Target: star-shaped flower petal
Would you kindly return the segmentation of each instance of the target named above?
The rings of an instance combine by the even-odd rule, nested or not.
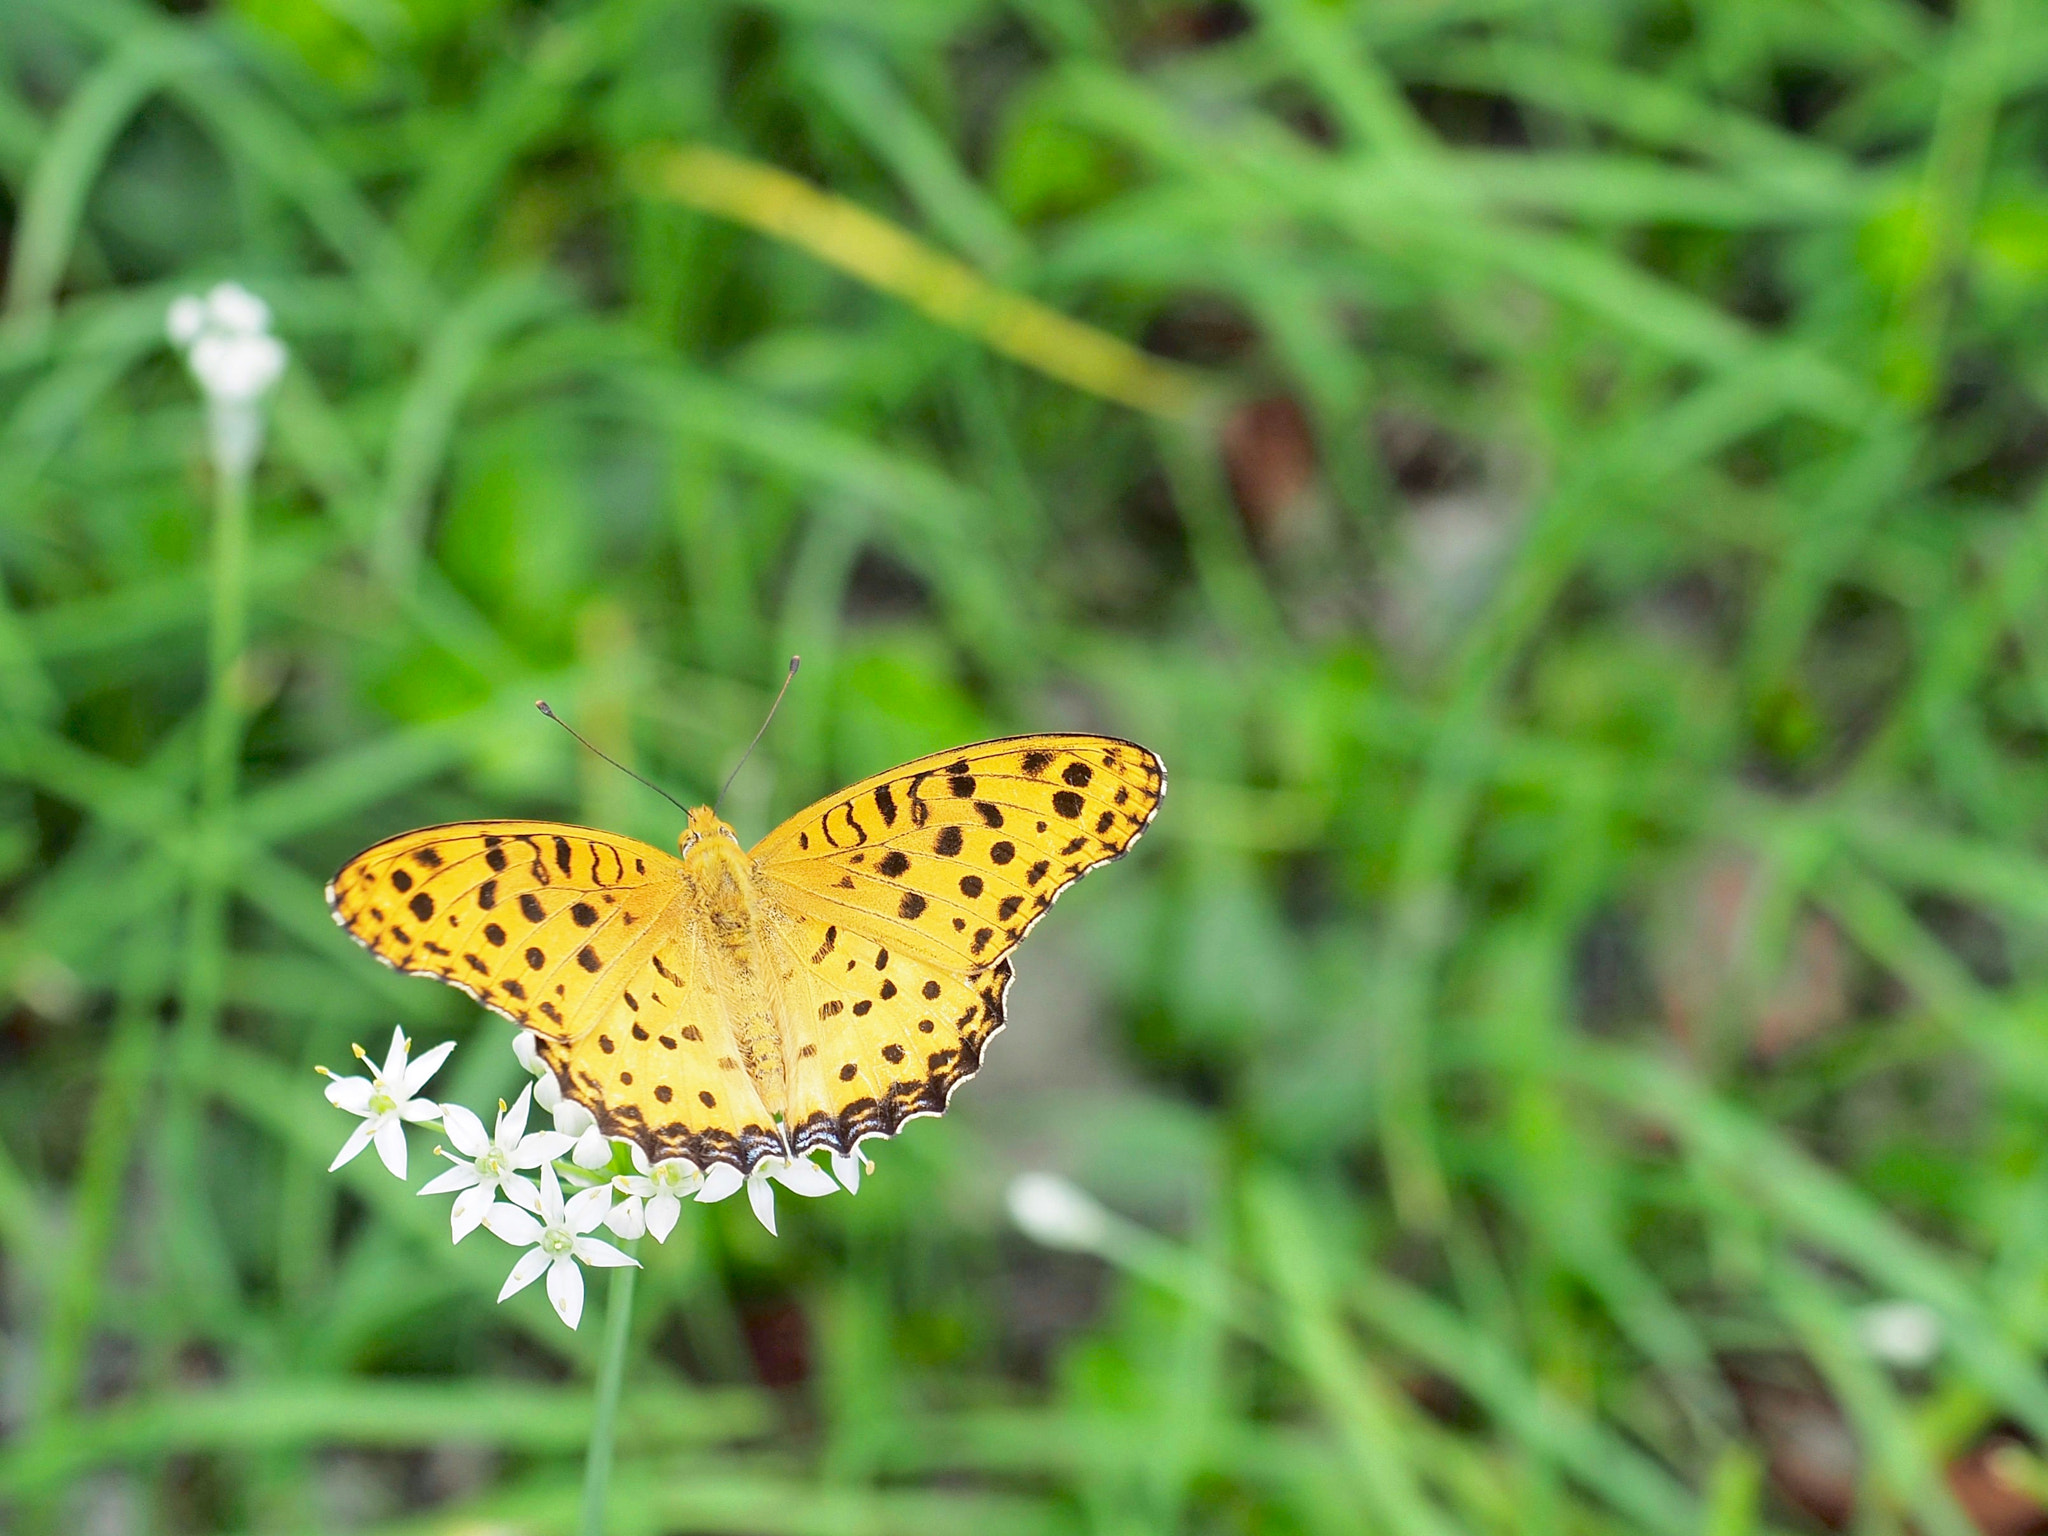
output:
[[[705,1185],[705,1175],[688,1159],[670,1158],[652,1164],[637,1143],[627,1143],[636,1172],[615,1177],[612,1184],[624,1197],[607,1223],[622,1236],[638,1236],[638,1232],[625,1230],[635,1225],[653,1234],[658,1242],[664,1242],[679,1220],[682,1201],[697,1194]]]
[[[534,1088],[535,1102],[553,1117],[556,1130],[574,1138],[573,1160],[579,1167],[594,1170],[604,1167],[611,1159],[611,1143],[598,1128],[594,1117],[585,1106],[564,1096],[552,1069],[540,1056],[536,1038],[531,1031],[522,1030],[514,1041],[514,1052],[523,1068],[536,1078]]]
[[[773,1190],[769,1181],[780,1182],[794,1193],[814,1198],[834,1193],[839,1187],[832,1177],[807,1157],[788,1159],[770,1156],[760,1160],[745,1180],[749,1202],[756,1216],[772,1235],[776,1233]]]
[[[454,1048],[453,1042],[443,1042],[415,1061],[408,1061],[410,1044],[399,1027],[395,1029],[383,1068],[376,1068],[359,1045],[353,1048],[359,1060],[372,1067],[371,1077],[338,1078],[324,1068],[317,1069],[330,1080],[324,1094],[332,1104],[364,1120],[353,1130],[329,1168],[332,1172],[351,1161],[373,1142],[388,1171],[404,1179],[408,1160],[403,1124],[431,1121],[441,1117],[441,1106],[416,1096]]]
[[[458,1192],[451,1215],[452,1239],[458,1243],[479,1225],[500,1192],[529,1211],[538,1209],[538,1190],[522,1170],[536,1169],[569,1151],[574,1139],[556,1131],[525,1132],[532,1090],[524,1089],[508,1109],[501,1101],[494,1134],[487,1136],[479,1119],[464,1107],[451,1104],[442,1106],[444,1130],[463,1158],[419,1190],[422,1195]]]
[[[548,1297],[565,1325],[577,1328],[585,1294],[580,1264],[604,1267],[635,1265],[639,1262],[605,1241],[589,1236],[605,1219],[613,1192],[608,1184],[595,1186],[565,1200],[551,1163],[541,1165],[538,1215],[504,1202],[492,1206],[483,1216],[483,1225],[506,1242],[529,1249],[514,1266],[498,1297],[500,1303],[546,1273]]]
[[[705,1171],[703,1184],[695,1198],[701,1203],[717,1203],[736,1193],[745,1186],[745,1178],[733,1166],[723,1163],[714,1163]]]
[[[829,1152],[829,1162],[833,1175],[849,1194],[857,1193],[864,1168],[871,1173],[873,1166],[857,1148],[852,1154]]]

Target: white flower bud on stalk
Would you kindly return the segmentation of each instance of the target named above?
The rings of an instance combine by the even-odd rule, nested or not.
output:
[[[1104,1208],[1083,1190],[1061,1177],[1044,1173],[1028,1173],[1013,1179],[1006,1194],[1011,1218],[1024,1233],[1044,1246],[1083,1252],[1098,1251],[1109,1234],[1110,1218]]]
[[[1944,1338],[1941,1317],[1922,1302],[1901,1299],[1874,1303],[1863,1308],[1856,1318],[1857,1331],[1866,1351],[1876,1360],[1899,1369],[1916,1370],[1928,1366],[1939,1352]]]
[[[288,354],[283,344],[269,333],[270,310],[262,300],[235,283],[223,281],[202,298],[188,295],[173,301],[166,318],[169,340],[185,354],[187,364],[207,401],[210,447],[217,473],[227,479],[246,480],[260,454],[266,422],[264,401],[283,373]]]

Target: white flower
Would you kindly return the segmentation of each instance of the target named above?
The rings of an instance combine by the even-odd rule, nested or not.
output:
[[[183,295],[172,302],[167,315],[167,330],[170,341],[180,350],[189,349],[207,326],[208,307],[205,301],[194,295]]]
[[[237,284],[228,281],[217,285],[203,298],[187,295],[173,302],[167,314],[167,330],[172,343],[185,352],[187,364],[207,400],[211,446],[218,471],[225,476],[246,477],[260,450],[264,427],[262,401],[281,376],[288,356],[284,345],[268,332],[270,313],[267,304]]]
[[[365,1118],[351,1133],[330,1167],[330,1172],[346,1164],[374,1141],[380,1158],[394,1176],[405,1177],[407,1157],[403,1123],[433,1121],[443,1113],[437,1104],[415,1096],[455,1047],[447,1041],[408,1065],[410,1043],[396,1027],[383,1069],[372,1068],[372,1077],[337,1078],[324,1067],[316,1069],[331,1079],[324,1094],[336,1107]],[[360,1045],[352,1047],[359,1060],[370,1062]]]
[[[207,296],[205,302],[212,324],[219,332],[231,336],[259,335],[268,331],[271,317],[268,305],[261,299],[236,283],[228,281],[216,285]]]
[[[1108,1235],[1110,1218],[1105,1209],[1083,1190],[1059,1176],[1034,1172],[1019,1176],[1008,1185],[1007,1202],[1012,1219],[1028,1236],[1048,1247],[1080,1251],[1097,1251]]]
[[[604,1225],[622,1240],[632,1241],[644,1235],[648,1228],[644,1199],[628,1196],[613,1204],[604,1219]]]
[[[559,1099],[559,1086],[553,1082],[553,1073],[540,1056],[536,1036],[530,1031],[522,1029],[514,1038],[513,1051],[522,1068],[538,1080],[543,1080],[536,1085],[536,1100],[543,1108],[551,1110],[554,1102]]]
[[[535,1077],[534,1101],[551,1114],[557,1131],[571,1137],[575,1144],[571,1157],[578,1167],[593,1170],[604,1167],[612,1158],[610,1142],[597,1127],[594,1117],[586,1107],[563,1095],[552,1068],[541,1058],[535,1036],[529,1031],[522,1030],[514,1040],[514,1052],[522,1067]]]
[[[527,1210],[539,1209],[536,1186],[521,1170],[537,1168],[568,1152],[573,1139],[553,1131],[526,1133],[531,1088],[523,1090],[508,1110],[501,1100],[494,1134],[487,1137],[480,1119],[463,1106],[451,1104],[441,1106],[445,1133],[464,1158],[425,1185],[418,1193],[432,1195],[458,1191],[451,1215],[452,1240],[458,1243],[479,1225],[500,1191]]]
[[[524,1288],[546,1271],[548,1298],[565,1324],[573,1329],[579,1324],[585,1288],[579,1264],[608,1267],[636,1265],[638,1261],[601,1239],[587,1236],[603,1222],[611,1199],[610,1185],[598,1185],[564,1200],[552,1164],[541,1164],[538,1216],[511,1204],[493,1204],[482,1218],[487,1229],[510,1244],[531,1249],[517,1261],[497,1298],[500,1303]]]
[[[863,1169],[872,1173],[873,1166],[856,1147],[850,1155],[831,1151],[828,1156],[833,1174],[849,1194],[857,1193]]]
[[[622,1237],[637,1237],[641,1231],[652,1232],[658,1242],[664,1242],[679,1220],[682,1200],[696,1195],[705,1185],[705,1175],[690,1161],[673,1157],[651,1165],[646,1154],[637,1143],[627,1142],[636,1173],[614,1177],[613,1185],[624,1197],[607,1218],[607,1225]]]
[[[1930,1365],[1942,1345],[1943,1329],[1939,1315],[1923,1303],[1910,1300],[1891,1300],[1863,1307],[1856,1318],[1857,1331],[1868,1354],[1882,1363],[1910,1371]]]
[[[790,1159],[777,1156],[767,1156],[758,1161],[746,1180],[748,1198],[755,1215],[773,1236],[776,1232],[773,1192],[770,1179],[781,1183],[795,1193],[814,1198],[832,1194],[838,1188],[833,1179],[807,1157]]]
[[[714,1163],[705,1171],[703,1185],[695,1197],[701,1203],[717,1203],[738,1192],[745,1184],[745,1178],[729,1164]]]

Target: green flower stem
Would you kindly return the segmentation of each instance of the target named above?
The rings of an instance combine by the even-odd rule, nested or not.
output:
[[[179,1050],[182,1081],[197,1081],[217,1030],[225,977],[227,938],[227,862],[239,776],[243,725],[242,670],[246,644],[250,485],[246,474],[216,474],[208,645],[208,689],[200,728],[200,837],[192,890]]]
[[[247,474],[221,474],[216,476],[216,502],[213,535],[208,657],[208,694],[203,725],[201,770],[202,804],[210,816],[223,817],[231,805],[238,785],[241,750],[242,689],[240,671],[246,645],[250,494]]]
[[[229,887],[226,868],[239,776],[242,739],[242,667],[247,629],[250,490],[247,474],[216,473],[211,555],[207,693],[200,726],[198,828],[184,939],[186,960],[181,985],[175,1068],[167,1087],[166,1154],[173,1188],[184,1192],[184,1219],[167,1225],[177,1236],[169,1260],[193,1303],[231,1302],[232,1286],[208,1237],[214,1225],[199,1196],[201,1114],[193,1085],[201,1081],[218,1032],[227,972]]]
[[[612,1466],[617,1412],[630,1336],[637,1266],[627,1265],[611,1270],[607,1296],[605,1330],[590,1437],[587,1449],[583,1501],[578,1536],[604,1536],[608,1484]],[[622,1245],[630,1255],[637,1247],[637,1242]]]

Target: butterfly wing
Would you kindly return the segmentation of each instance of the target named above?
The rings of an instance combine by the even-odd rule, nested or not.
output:
[[[633,1137],[652,1155],[748,1165],[762,1147],[780,1150],[769,1115],[732,1049],[729,1027],[703,980],[702,960],[676,899],[681,888],[679,860],[647,844],[578,827],[542,822],[472,822],[425,828],[379,843],[348,862],[329,885],[328,900],[338,923],[382,961],[402,971],[439,977],[536,1035],[565,1092],[590,1108],[607,1134]]]
[[[649,845],[573,826],[517,821],[456,823],[421,829],[376,844],[346,863],[327,887],[336,922],[393,969],[447,980],[506,1017],[548,1036],[573,1040],[590,1026],[584,1016],[607,989],[599,979],[622,950],[644,943],[677,891],[679,862]]]
[[[717,995],[704,981],[703,959],[686,931],[673,927],[636,964],[623,964],[617,993],[593,1013],[590,1027],[574,1042],[542,1039],[539,1049],[566,1094],[591,1110],[605,1135],[634,1139],[652,1160],[683,1156],[702,1168],[721,1161],[747,1172],[763,1154],[781,1154],[783,1147],[772,1118],[741,1062]]]
[[[819,802],[775,830],[752,851],[764,895],[783,917],[777,940],[795,977],[784,985],[798,1022],[787,1118],[795,1147],[848,1151],[866,1135],[891,1135],[911,1117],[942,1112],[953,1088],[978,1070],[984,1045],[1001,1026],[1011,969],[1006,957],[1063,890],[1090,869],[1121,856],[1145,829],[1164,794],[1165,772],[1156,755],[1129,741],[1091,735],[1041,735],[1001,739],[919,759]]]
[[[796,936],[786,952],[796,962],[784,988],[803,1024],[791,1057],[787,1125],[792,1146],[800,1153],[819,1148],[847,1154],[868,1136],[892,1137],[910,1118],[943,1113],[953,1089],[979,1070],[986,1042],[1004,1025],[1004,998],[1012,973],[1007,958],[976,972],[938,965],[913,952],[895,951],[848,926],[805,917],[784,931]],[[830,945],[829,958],[813,965],[797,954],[808,943],[812,954]]]

